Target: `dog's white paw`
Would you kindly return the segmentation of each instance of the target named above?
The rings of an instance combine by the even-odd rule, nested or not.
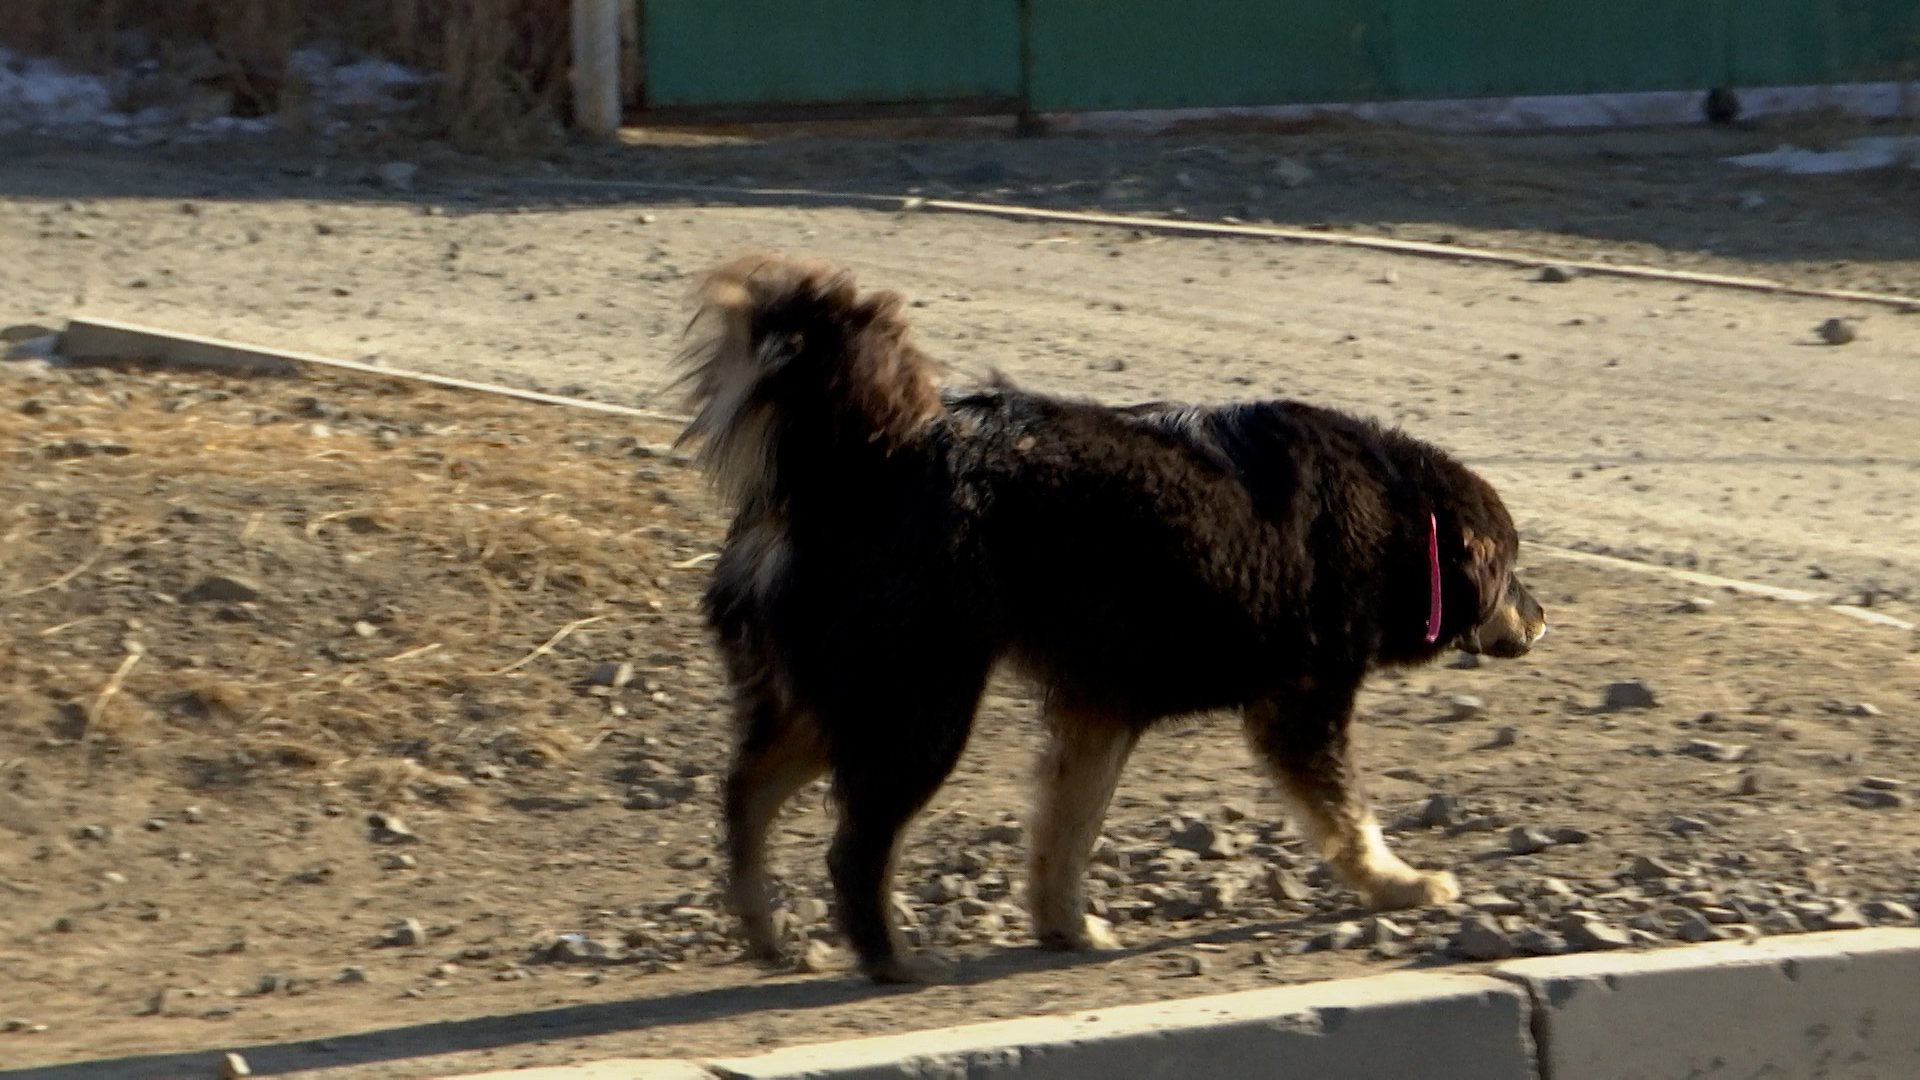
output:
[[[885,985],[935,985],[950,982],[954,975],[950,965],[937,957],[925,954],[896,954],[878,962],[860,965],[862,971],[873,983]]]
[[[1037,935],[1040,946],[1049,950],[1072,952],[1100,952],[1117,950],[1122,947],[1110,923],[1101,917],[1087,915],[1077,929],[1040,931]]]
[[[1415,871],[1406,876],[1373,883],[1365,889],[1366,897],[1372,907],[1383,910],[1399,910],[1441,905],[1455,901],[1462,893],[1457,879],[1452,873],[1444,871],[1421,872]]]

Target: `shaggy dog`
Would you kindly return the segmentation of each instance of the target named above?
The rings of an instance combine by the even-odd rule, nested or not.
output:
[[[904,954],[890,919],[891,876],[903,828],[941,786],[963,749],[989,671],[1005,662],[1042,688],[1049,743],[1038,768],[1027,899],[1041,944],[1075,950],[1108,944],[1108,927],[1086,914],[1082,877],[1121,769],[1140,735],[1161,719],[1237,709],[1249,743],[1338,877],[1378,909],[1444,903],[1458,894],[1452,874],[1414,870],[1389,850],[1360,788],[1348,737],[1356,693],[1369,669],[1424,664],[1452,647],[1502,657],[1523,655],[1546,630],[1541,607],[1512,573],[1518,534],[1494,488],[1435,447],[1361,419],[1295,402],[1117,408],[1021,391],[1005,384],[943,396],[930,378],[934,363],[911,342],[898,294],[860,294],[846,271],[777,257],[750,257],[716,269],[699,290],[701,336],[683,357],[698,413],[681,438],[701,441],[700,460],[737,511],[704,600],[736,696],[736,753],[723,794],[729,899],[756,958],[779,956],[764,849],[777,811],[802,785],[830,773],[839,822],[827,856],[839,923],[865,974],[878,981],[926,980],[937,968]]]

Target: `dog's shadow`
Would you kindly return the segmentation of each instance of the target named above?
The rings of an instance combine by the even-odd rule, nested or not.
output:
[[[664,996],[568,1006],[537,1011],[411,1025],[297,1041],[222,1048],[242,1053],[256,1075],[266,1076],[405,1061],[705,1023],[768,1012],[817,1010],[953,986],[978,986],[1013,977],[1083,967],[1090,968],[1173,954],[1200,944],[1229,945],[1250,942],[1262,931],[1296,939],[1299,933],[1361,916],[1356,912],[1313,913],[1300,918],[1157,937],[1153,942],[1099,953],[1067,953],[1015,946],[953,960],[944,982],[929,985],[877,986],[851,972],[825,978],[796,979],[791,972],[767,971],[757,979],[745,974],[756,970],[743,960],[724,966],[743,975],[737,984]],[[150,1080],[206,1076],[221,1051],[197,1051],[104,1059],[25,1069],[0,1068],[0,1080]],[[1383,969],[1426,965],[1418,959],[1403,963],[1381,962]]]

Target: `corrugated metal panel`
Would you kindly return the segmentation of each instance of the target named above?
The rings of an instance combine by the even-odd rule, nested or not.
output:
[[[1785,85],[1920,78],[1920,0],[1728,0],[1730,85]]]
[[[1011,110],[1024,90],[1034,111],[1240,106],[1310,102],[1779,85],[1920,77],[1920,0],[1076,0],[644,0],[646,102],[653,107],[803,106],[995,102]]]
[[[1020,26],[1017,0],[646,0],[643,15],[646,99],[649,106],[795,105],[1016,99],[1020,83]]]
[[[1037,111],[1255,105],[1277,102],[1357,99],[1386,95],[1386,0],[1274,0],[1270,3],[1245,0],[1031,0],[1032,104]]]
[[[1640,91],[1700,88],[1721,85],[1720,74],[1726,66],[1725,21],[1720,0],[1607,0],[1603,3],[1558,0],[1396,0],[1389,15],[1394,43],[1392,80],[1397,97],[1438,97]]]

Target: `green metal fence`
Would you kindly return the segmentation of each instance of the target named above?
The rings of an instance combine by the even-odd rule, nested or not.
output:
[[[1314,102],[1744,87],[1920,78],[1920,0],[641,0],[645,105],[654,110],[780,111],[889,105],[913,111],[1059,111],[1272,105]]]

